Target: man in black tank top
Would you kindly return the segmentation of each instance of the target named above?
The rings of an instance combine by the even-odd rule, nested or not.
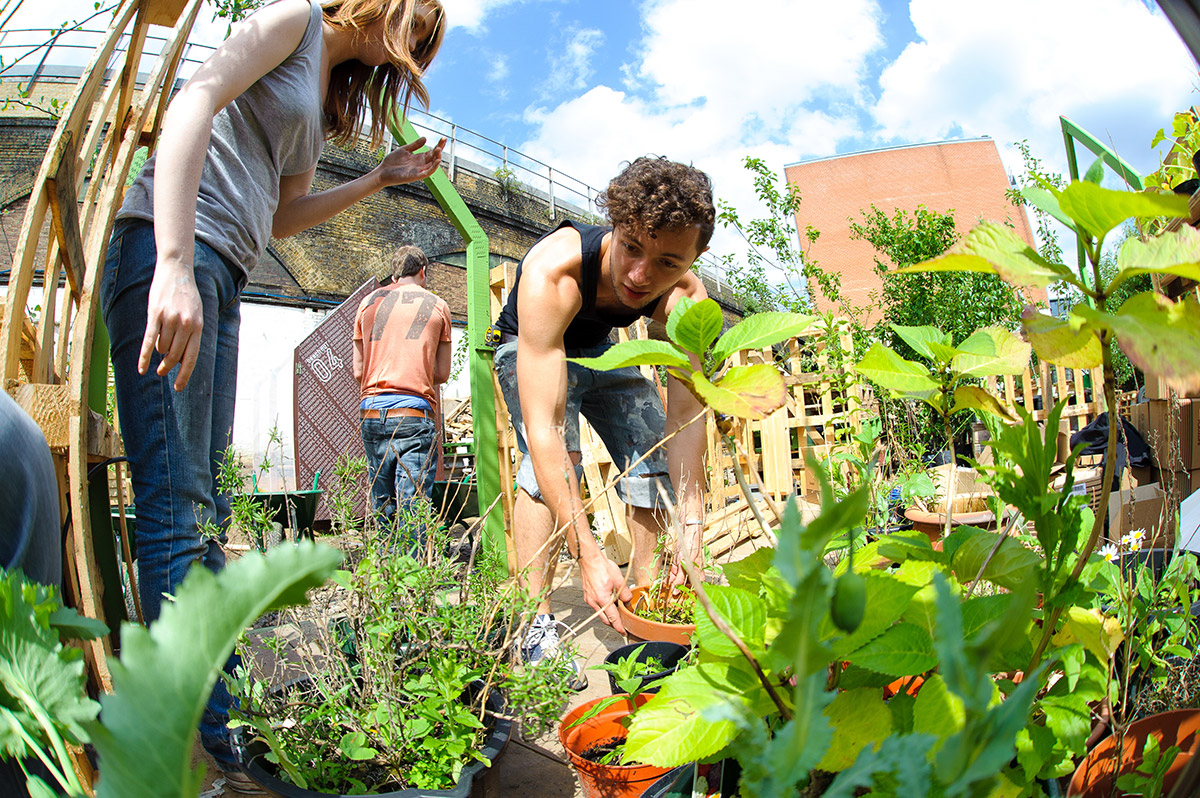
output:
[[[567,222],[535,244],[519,265],[517,282],[496,325],[503,335],[494,362],[524,457],[517,480],[514,535],[520,583],[541,602],[520,651],[527,662],[536,662],[557,652],[557,623],[550,614],[548,591],[562,540],[579,563],[585,597],[604,622],[624,632],[614,601],[631,597],[619,567],[607,558],[593,536],[579,498],[578,414],[587,418],[622,471],[674,431],[678,433],[636,467],[618,485],[635,541],[631,567],[633,584],[647,584],[656,573],[655,548],[666,519],[663,494],[676,503],[676,512],[685,526],[679,553],[699,563],[704,509],[705,430],[700,405],[682,383],[668,378],[666,411],[655,386],[635,368],[598,372],[566,361],[568,357],[596,356],[604,350],[613,326],[626,326],[643,315],[664,323],[680,297],[704,300],[706,291],[691,267],[711,238],[715,217],[710,180],[702,171],[659,157],[641,157],[627,166],[598,200],[612,222],[612,229]]]

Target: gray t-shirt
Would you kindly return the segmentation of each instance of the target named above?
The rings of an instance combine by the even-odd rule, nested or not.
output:
[[[324,118],[321,93],[322,13],[319,3],[313,0],[311,17],[300,44],[291,55],[216,114],[197,197],[196,236],[249,274],[260,258],[270,238],[273,216],[278,206],[280,177],[308,172],[319,160],[324,138]],[[117,217],[153,220],[153,187],[155,159],[152,155],[127,193]]]

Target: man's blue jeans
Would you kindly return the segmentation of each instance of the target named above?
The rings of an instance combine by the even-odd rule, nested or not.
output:
[[[172,388],[179,366],[161,378],[155,373],[162,356],[155,351],[146,375],[137,374],[137,362],[147,322],[148,295],[156,264],[153,224],[138,220],[120,220],[113,229],[100,286],[101,308],[109,334],[119,419],[136,498],[139,589],[144,616],[148,623],[159,617],[164,593],[174,594],[189,569],[198,562],[216,573],[226,565],[222,543],[231,518],[229,500],[218,490],[217,475],[224,452],[231,442],[235,400],[241,291],[245,277],[213,249],[197,240],[194,251],[194,275],[203,305],[202,339],[195,368],[185,389],[177,392]],[[222,680],[217,682],[201,722],[201,740],[221,765],[233,765],[226,726],[231,698]],[[199,530],[206,525],[220,530],[219,538],[204,537]],[[236,665],[236,654],[225,667],[228,672]]]
[[[399,524],[402,528],[396,529],[411,541],[415,550],[423,548],[425,527],[421,524],[406,524],[412,513],[421,513],[414,505],[414,496],[427,500],[431,497],[434,472],[437,462],[435,449],[436,427],[430,419],[407,416],[394,416],[385,420],[367,418],[361,419],[361,433],[368,462],[368,478],[371,484],[372,503],[376,518],[382,530],[391,530]]]

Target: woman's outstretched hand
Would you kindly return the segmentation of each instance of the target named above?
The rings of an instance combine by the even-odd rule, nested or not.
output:
[[[387,155],[375,170],[382,186],[400,185],[415,182],[430,177],[440,164],[442,152],[446,142],[445,137],[441,138],[436,146],[424,152],[415,152],[426,144],[426,139],[423,137],[409,144],[398,148]]]

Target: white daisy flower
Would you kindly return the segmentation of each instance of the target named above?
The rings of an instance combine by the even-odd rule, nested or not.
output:
[[[1101,548],[1099,554],[1105,561],[1111,563],[1116,561],[1119,555],[1117,547],[1112,544],[1107,544]]]
[[[1123,549],[1127,551],[1135,551],[1140,549],[1145,537],[1145,528],[1130,531],[1130,532],[1123,536],[1121,543]]]

